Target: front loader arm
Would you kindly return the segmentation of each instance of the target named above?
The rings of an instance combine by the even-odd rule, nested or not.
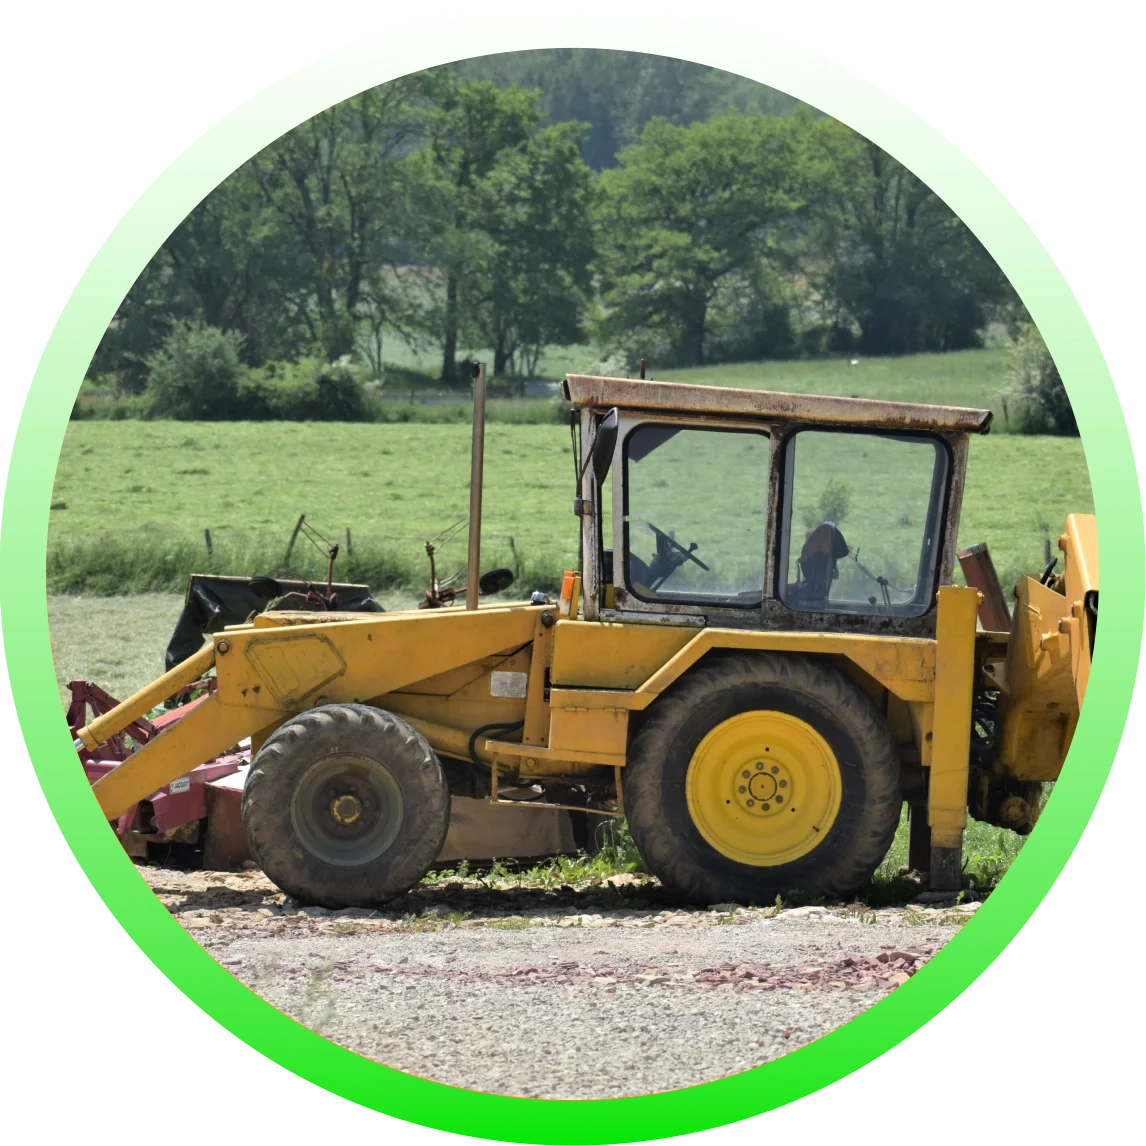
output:
[[[285,711],[269,722],[266,711],[222,705],[217,694],[202,702],[176,724],[154,739],[96,782],[92,789],[106,818],[117,818],[139,801],[232,746],[248,735],[254,734],[271,724],[277,724],[288,715]]]
[[[76,747],[93,750],[186,685],[199,679],[212,665],[216,670],[217,692],[102,778],[93,787],[103,813],[113,819],[142,799],[248,736],[259,739],[294,714],[325,703],[367,702],[421,680],[492,655],[531,644],[541,607],[505,606],[464,612],[446,609],[437,614],[325,615],[283,613],[260,617],[251,625],[226,629],[200,651],[77,733]]]

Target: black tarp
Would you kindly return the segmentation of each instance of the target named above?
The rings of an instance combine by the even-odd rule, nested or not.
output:
[[[303,581],[280,578],[223,576],[196,574],[189,578],[184,608],[166,651],[165,663],[168,670],[198,651],[206,635],[218,632],[230,625],[244,624],[254,615],[271,609],[325,611],[329,606],[320,599],[326,596],[326,586]],[[336,583],[331,586],[330,608],[342,612],[383,612],[367,585]]]

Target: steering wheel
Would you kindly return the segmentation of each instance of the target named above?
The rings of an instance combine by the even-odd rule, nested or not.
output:
[[[656,536],[656,554],[647,567],[649,578],[649,589],[655,592],[673,572],[687,561],[691,561],[707,572],[710,567],[693,555],[697,545],[694,541],[687,549],[650,522],[644,522]]]
[[[691,561],[706,571],[710,571],[707,565],[693,555],[698,543],[694,542],[686,548],[650,522],[645,522],[656,537],[659,551],[662,542],[678,552],[684,558]],[[674,567],[684,563],[683,561],[674,561]]]

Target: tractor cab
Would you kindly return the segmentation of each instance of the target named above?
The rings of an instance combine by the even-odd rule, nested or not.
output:
[[[993,415],[983,410],[570,375],[564,385],[581,430],[580,493],[574,508],[582,520],[584,617],[588,618],[780,630],[829,630],[934,637],[938,588],[952,582],[969,433],[987,433]]]

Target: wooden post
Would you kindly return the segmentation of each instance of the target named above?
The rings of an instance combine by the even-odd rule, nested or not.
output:
[[[486,387],[486,369],[484,363],[475,363],[473,367],[474,380],[470,494],[468,560],[467,575],[466,610],[472,610],[478,608],[480,569],[480,548]]]

